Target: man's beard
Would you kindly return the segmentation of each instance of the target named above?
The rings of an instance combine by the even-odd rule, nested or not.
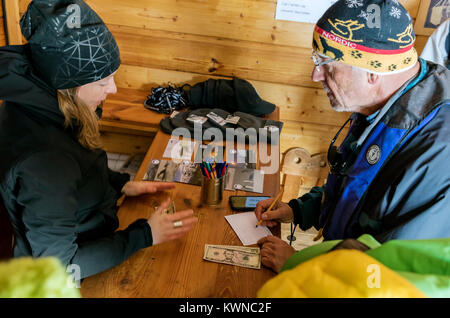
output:
[[[321,82],[324,90],[327,94],[327,98],[328,96],[331,107],[337,112],[353,112],[350,110],[339,102],[332,91],[325,82]]]
[[[339,112],[353,112],[340,104],[338,102],[337,105],[335,105],[331,104],[332,107],[334,111]]]

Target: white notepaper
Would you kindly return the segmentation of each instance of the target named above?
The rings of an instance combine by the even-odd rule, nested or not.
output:
[[[245,212],[241,213],[224,216],[241,241],[244,246],[256,244],[258,240],[264,237],[273,235],[266,226],[259,225],[261,226],[255,227],[258,221],[254,212]]]
[[[322,0],[318,1],[308,0],[277,0],[276,17],[275,15],[276,20],[283,20],[299,22],[312,23],[316,23],[318,20],[329,7],[338,0]]]

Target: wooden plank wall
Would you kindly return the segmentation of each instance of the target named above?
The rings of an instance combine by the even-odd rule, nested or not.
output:
[[[3,11],[1,5],[1,0],[0,2],[0,46],[6,45],[6,42],[4,28]]]
[[[4,24],[3,13],[2,4],[2,0],[0,0],[0,46],[2,46],[6,45],[6,40],[5,35]]]
[[[194,83],[211,78],[228,78],[235,76],[249,80],[257,90],[261,97],[279,106],[281,119],[285,124],[282,134],[281,148],[282,152],[291,147],[304,147],[312,154],[326,151],[331,139],[348,115],[335,112],[330,108],[326,95],[318,84],[311,81],[310,76],[312,70],[311,53],[311,40],[313,25],[308,24],[274,20],[277,0],[87,0],[88,4],[101,16],[115,36],[121,51],[122,64],[116,77],[117,86],[149,91],[152,87],[170,82],[175,84]],[[420,0],[401,0],[415,19]],[[417,42],[419,53],[425,44],[427,38],[419,36]],[[30,0],[20,0],[20,13],[23,14]]]
[[[2,4],[2,0],[0,0],[0,46],[2,46],[6,45],[6,40],[5,35],[4,24],[3,13]],[[0,105],[2,105],[2,100],[0,100]]]

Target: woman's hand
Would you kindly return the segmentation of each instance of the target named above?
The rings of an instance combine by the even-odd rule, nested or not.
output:
[[[295,249],[281,239],[277,237],[273,236],[268,236],[259,240],[258,244],[261,248],[260,252],[261,254],[261,261],[263,265],[270,268],[276,272],[279,273],[281,269],[288,259],[295,253]]]
[[[153,240],[153,245],[180,238],[193,228],[198,221],[197,217],[193,216],[193,210],[185,210],[170,215],[163,213],[164,209],[168,208],[170,203],[170,198],[158,207],[158,208],[150,217],[148,220],[149,226],[150,224]]]
[[[273,202],[274,198],[270,198],[259,202],[258,203],[255,210],[256,218],[259,220],[263,220],[261,224],[267,226],[272,227],[278,224],[279,222],[288,223],[293,221],[293,211],[289,205],[280,201],[276,203],[270,212],[265,212]]]
[[[136,196],[144,194],[154,193],[160,191],[169,190],[175,188],[175,185],[172,183],[163,182],[141,181],[129,181],[124,185],[121,192],[127,196]]]

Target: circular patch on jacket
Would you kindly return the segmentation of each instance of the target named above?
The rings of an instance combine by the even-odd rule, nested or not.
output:
[[[380,159],[381,155],[381,150],[379,146],[375,144],[371,146],[370,146],[366,153],[366,159],[369,164],[372,165],[376,164]]]

